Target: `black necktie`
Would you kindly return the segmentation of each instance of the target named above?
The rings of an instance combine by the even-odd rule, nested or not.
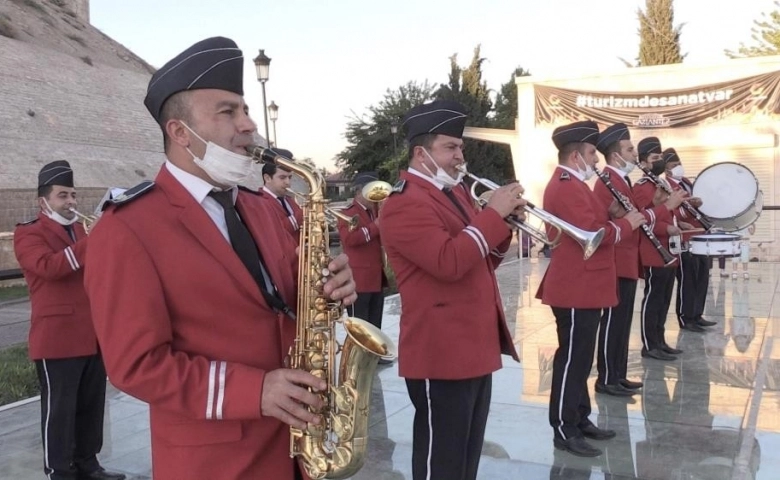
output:
[[[72,225],[65,225],[64,227],[69,236],[74,243],[76,241],[76,237],[75,232]]]
[[[629,176],[627,175],[626,175],[623,177],[630,189],[631,187],[632,189],[632,184]]]
[[[290,206],[287,203],[284,197],[281,196],[277,197],[277,198],[287,213],[288,216],[293,216],[293,213]]]
[[[447,188],[442,188],[444,193],[452,202],[462,214],[467,223],[469,222],[469,217],[463,207],[457,199],[451,189]]]
[[[213,198],[222,206],[229,236],[232,247],[256,282],[269,305],[278,310],[289,313],[289,309],[280,298],[268,273],[258,248],[248,229],[240,219],[234,205],[231,191],[223,191],[221,192],[210,192],[209,196]]]

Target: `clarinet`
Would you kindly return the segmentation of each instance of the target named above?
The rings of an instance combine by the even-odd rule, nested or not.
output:
[[[592,167],[595,173],[626,212],[636,210],[627,198],[616,189],[608,177],[601,172],[594,166]],[[651,228],[646,224],[642,224],[641,228],[643,232],[648,239],[661,256],[666,266],[672,264],[676,259],[661,243],[653,233]]]
[[[713,226],[712,222],[707,219],[699,210],[694,207],[687,201],[683,201],[681,205],[686,211],[690,215],[696,219],[702,226],[706,230],[710,230]],[[652,182],[663,189],[667,194],[671,195],[672,191],[671,187],[652,172],[650,168],[643,166],[637,161],[636,164]]]

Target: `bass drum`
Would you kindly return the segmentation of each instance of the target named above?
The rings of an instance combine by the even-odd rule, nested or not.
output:
[[[751,170],[741,164],[734,162],[723,162],[706,167],[695,179],[692,196],[702,198],[702,205],[698,210],[711,220],[714,227],[726,232],[732,232],[748,227],[757,221],[763,208],[763,197],[756,177]]]

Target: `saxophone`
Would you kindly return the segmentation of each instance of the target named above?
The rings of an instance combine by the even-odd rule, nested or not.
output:
[[[317,425],[309,424],[305,430],[291,427],[290,456],[299,457],[308,476],[314,479],[340,479],[354,475],[363,465],[367,450],[371,387],[379,359],[394,359],[397,353],[394,342],[379,329],[364,320],[346,317],[344,309],[340,302],[335,302],[324,296],[323,287],[330,273],[327,267],[331,259],[329,247],[328,220],[334,217],[345,219],[353,229],[357,220],[329,208],[323,193],[325,185],[324,179],[314,166],[286,158],[266,148],[252,145],[246,149],[257,163],[274,163],[301,176],[308,183],[310,192],[302,206],[303,220],[300,230],[300,242],[296,337],[290,352],[290,367],[306,371],[327,382],[326,392],[312,392],[319,395],[325,406],[318,411],[310,410],[323,420]],[[342,323],[347,335],[342,345],[336,342],[336,323]],[[342,356],[336,373],[336,362],[339,352]]]

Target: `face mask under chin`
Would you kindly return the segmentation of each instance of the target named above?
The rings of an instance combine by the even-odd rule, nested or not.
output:
[[[192,156],[195,164],[199,167],[216,183],[225,187],[232,188],[245,182],[251,175],[254,165],[252,157],[235,153],[222,147],[211,141],[206,141],[185,123],[181,123],[195,136],[206,145],[206,150],[202,158],[197,157],[188,147],[187,150]]]
[[[432,172],[428,166],[423,163],[423,168],[425,168],[431,176],[446,187],[451,188],[459,184],[463,178],[464,173],[459,171],[456,178],[454,178],[448,174],[445,170],[440,167],[427,150],[428,149],[422,148],[426,155],[431,161],[436,169],[436,173]]]
[[[71,225],[77,221],[77,218],[75,214],[69,219],[65,217],[51,208],[51,207],[45,198],[42,198],[47,210],[42,211],[47,217],[61,225],[66,226]]]

